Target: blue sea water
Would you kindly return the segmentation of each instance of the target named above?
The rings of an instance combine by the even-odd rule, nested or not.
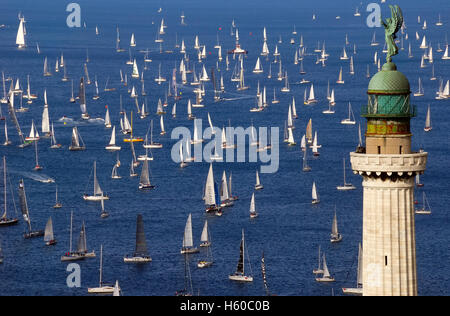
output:
[[[204,221],[208,218],[213,244],[214,266],[205,270],[196,269],[196,261],[203,258],[203,253],[191,257],[193,290],[201,295],[265,295],[259,263],[264,250],[267,266],[267,277],[271,291],[279,295],[320,295],[341,294],[340,288],[356,284],[356,258],[362,231],[362,193],[360,177],[347,172],[347,181],[357,185],[356,191],[338,192],[335,187],[342,183],[342,160],[358,143],[357,126],[342,126],[339,121],[347,116],[347,103],[351,102],[357,119],[364,127],[364,120],[359,118],[361,108],[367,101],[366,68],[368,64],[372,75],[377,71],[372,59],[376,49],[381,54],[382,45],[374,48],[369,45],[374,31],[365,25],[367,2],[305,1],[137,1],[78,1],[86,28],[68,28],[66,24],[68,1],[48,1],[2,0],[0,18],[0,68],[8,77],[19,78],[24,87],[29,74],[33,93],[39,94],[27,113],[17,115],[25,135],[29,132],[32,119],[40,125],[43,103],[43,91],[47,89],[50,115],[58,141],[65,146],[59,150],[51,150],[48,139],[39,141],[39,159],[44,171],[34,172],[34,148],[0,147],[0,155],[6,157],[16,203],[18,180],[24,178],[33,227],[43,229],[48,218],[52,217],[58,245],[46,248],[42,239],[24,240],[22,236],[26,224],[0,229],[5,262],[0,267],[0,295],[86,295],[88,287],[98,286],[99,258],[81,262],[81,288],[68,288],[66,284],[66,264],[60,262],[60,256],[69,250],[70,211],[74,212],[74,239],[76,243],[82,221],[86,221],[88,246],[99,254],[102,243],[104,251],[104,280],[112,282],[118,279],[124,295],[171,295],[184,287],[184,260],[180,252],[186,219],[192,212],[194,239],[198,244]],[[228,97],[242,96],[239,100],[213,103],[212,83],[208,83],[204,109],[194,109],[194,114],[205,121],[209,111],[216,126],[256,126],[279,127],[282,132],[292,97],[296,97],[298,117],[293,135],[299,144],[310,117],[322,145],[320,158],[308,160],[313,172],[302,173],[302,153],[299,147],[288,147],[280,140],[279,171],[273,174],[260,174],[265,189],[256,193],[258,219],[250,220],[248,210],[259,163],[214,163],[215,179],[221,177],[223,170],[233,173],[233,192],[241,198],[220,217],[205,215],[201,192],[210,164],[196,163],[183,170],[171,160],[170,151],[176,140],[170,140],[170,131],[177,126],[193,127],[186,114],[187,100],[196,98],[190,87],[181,88],[182,98],[177,104],[177,118],[165,117],[167,136],[154,135],[165,149],[153,150],[154,161],[149,164],[156,190],[142,193],[138,189],[138,180],[127,177],[131,153],[119,135],[122,180],[113,180],[109,177],[117,155],[104,151],[111,132],[100,122],[81,122],[79,105],[70,103],[70,82],[61,82],[62,72],[54,73],[54,62],[64,52],[69,77],[74,80],[76,94],[88,48],[90,61],[88,65],[91,80],[97,75],[101,99],[93,101],[94,85],[87,86],[88,112],[95,118],[103,118],[108,104],[114,125],[119,126],[119,94],[128,113],[136,108],[120,81],[119,69],[131,75],[131,67],[125,64],[129,53],[115,53],[116,26],[120,26],[121,46],[127,50],[131,33],[135,33],[137,45],[133,52],[142,71],[144,57],[138,50],[149,48],[152,61],[144,75],[150,116],[143,120],[134,117],[134,133],[144,137],[151,119],[155,119],[155,130],[160,131],[156,111],[158,98],[163,99],[168,86],[155,84],[159,62],[166,78],[170,78],[174,65],[178,65],[182,56],[174,47],[176,39],[185,39],[191,61],[197,60],[193,45],[196,34],[207,49],[206,68],[216,67],[216,52],[214,48],[218,33],[224,54],[235,45],[229,29],[234,18],[238,27],[242,46],[250,52],[245,60],[246,80],[251,89],[241,93],[235,91],[235,84],[229,81],[232,71],[225,71],[225,62],[220,63]],[[444,47],[450,23],[448,1],[399,1],[404,14],[409,39],[394,60],[400,70],[409,78],[412,91],[416,90],[419,76],[423,81],[426,96],[412,99],[418,107],[418,116],[412,121],[413,145],[429,152],[427,171],[421,179],[426,185],[416,193],[419,202],[424,189],[432,209],[432,216],[416,216],[418,287],[420,295],[449,295],[448,275],[450,222],[447,210],[450,200],[448,192],[449,174],[448,101],[435,101],[439,79],[449,80],[450,63],[440,59],[441,53],[435,53],[435,71],[438,81],[430,81],[431,65],[419,69],[421,52],[414,33],[425,34],[435,49],[438,42]],[[315,54],[304,57],[305,78],[314,83],[318,104],[307,107],[302,104],[305,86],[292,84],[290,94],[280,93],[284,82],[266,78],[272,56],[262,59],[265,74],[256,76],[251,72],[262,49],[262,29],[267,27],[269,47],[272,53],[280,35],[284,42],[278,46],[291,83],[300,81],[299,66],[292,64],[301,33],[310,54],[319,42],[325,41],[329,58],[325,67],[315,64]],[[133,252],[137,214],[143,214],[148,245],[153,262],[143,266],[123,264],[123,256]],[[245,232],[254,280],[252,284],[237,284],[228,280],[228,275],[234,272],[239,256],[239,245],[242,228]],[[82,193],[91,190],[89,179],[94,160],[97,161],[98,178],[103,189],[112,198],[104,204],[111,216],[100,220],[100,204],[83,202]],[[258,82],[267,88],[269,101],[274,87],[281,102],[260,113],[250,113]],[[325,285],[315,282],[312,270],[317,266],[317,250],[320,245],[326,254],[328,266],[337,282]],[[18,51],[15,44],[19,12],[27,19],[28,49]],[[339,60],[347,33],[350,43],[346,52],[352,54],[354,43],[357,48],[354,77],[348,74],[348,62]],[[68,152],[73,124],[77,126],[88,149],[84,152]],[[329,236],[335,205],[344,241],[335,245],[330,244]],[[154,39],[162,17],[167,26],[163,50],[174,50],[174,54],[160,54]],[[328,116],[321,113],[327,108],[326,93],[328,80],[335,90],[337,102],[335,115]],[[64,208],[53,210],[55,185],[36,181],[42,175],[55,178]],[[312,181],[317,184],[322,203],[316,206],[310,205]],[[423,129],[428,103],[432,110],[433,131],[425,133]],[[41,71],[47,55],[53,76],[44,78]],[[12,123],[8,118],[9,134],[14,144],[18,144],[18,138]],[[335,85],[341,65],[344,72],[345,85]],[[424,32],[416,21],[419,14],[430,26]],[[288,44],[295,24],[298,33],[295,45]],[[115,92],[102,92],[107,77]],[[64,124],[57,120],[64,115],[74,119],[74,123]],[[376,29],[377,39],[382,43],[384,39],[383,29]],[[186,15],[187,26],[180,26],[181,11]],[[409,41],[415,58],[406,58]],[[444,26],[434,26],[440,12]],[[358,5],[363,16],[352,16]],[[36,54],[35,42],[40,45],[41,55]],[[383,14],[389,16],[390,12],[384,3]],[[131,83],[140,89],[140,82],[132,79]],[[143,154],[144,150],[138,144],[136,153]],[[276,63],[271,70],[275,75],[279,67]],[[99,26],[100,36],[95,36],[95,26]],[[4,140],[3,128],[0,128],[0,140]],[[169,100],[168,114],[174,100]],[[313,12],[318,18],[312,22]]]

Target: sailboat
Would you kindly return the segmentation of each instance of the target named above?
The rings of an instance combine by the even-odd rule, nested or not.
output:
[[[415,214],[428,215],[432,214],[431,213],[431,209],[428,201],[426,197],[425,192],[423,192],[423,203],[422,208],[416,209],[415,210]]]
[[[115,287],[113,286],[103,284],[103,245],[101,245],[100,263],[99,276],[99,287],[95,288],[88,288],[88,293],[91,294],[113,294],[115,290]]]
[[[53,73],[49,72],[48,68],[48,64],[47,57],[45,57],[44,62],[43,71],[43,75],[46,77],[52,76],[52,74]]]
[[[136,142],[143,142],[144,140],[143,138],[139,137],[133,137],[133,112],[131,112],[130,116],[131,120],[130,129],[129,128],[130,133],[130,137],[128,138],[124,138],[124,140],[123,141],[127,143]]]
[[[371,42],[371,46],[378,46],[379,44],[376,40],[376,32],[374,32],[373,35]]]
[[[288,139],[287,141],[289,146],[295,146],[296,144],[295,139],[294,141],[293,131],[293,127],[288,127],[287,132],[288,130]]]
[[[157,149],[161,148],[164,146],[160,143],[157,143],[153,141],[153,120],[151,120],[150,125],[150,143],[146,142],[143,145],[144,148]]]
[[[284,77],[285,81],[285,84],[283,88],[282,87],[281,92],[288,93],[286,92],[290,92],[290,89],[288,79],[288,77],[287,70]]]
[[[187,254],[198,253],[199,249],[194,247],[193,243],[192,222],[192,214],[189,214],[185,227],[182,248],[180,252],[182,254]]]
[[[55,136],[54,127],[52,122],[51,129],[51,147],[49,148],[54,149],[58,149],[62,147],[62,145],[57,143]]]
[[[24,183],[23,179],[22,178],[19,182],[19,193],[20,203],[22,214],[24,219],[27,224],[28,232],[24,232],[24,238],[27,239],[37,237],[41,237],[45,234],[44,230],[33,231],[32,229],[27,200]]]
[[[303,164],[302,171],[305,172],[310,172],[312,170],[310,166],[308,165],[307,160],[307,151],[308,153],[306,146],[305,149],[303,152]]]
[[[120,165],[119,157],[117,157],[117,161],[114,165],[112,170],[111,177],[113,179],[120,179],[122,178],[119,174],[117,169],[121,166]],[[104,199],[100,200],[103,201],[103,200]]]
[[[318,282],[333,282],[336,280],[330,275],[326,262],[326,258],[324,253],[323,255],[323,270],[322,277],[317,277],[316,280]]]
[[[260,179],[258,171],[256,171],[256,181],[255,188],[253,189],[258,190],[260,190],[264,188],[260,181]]]
[[[16,38],[16,45],[18,45],[18,49],[22,49],[26,47],[25,38],[25,30],[24,19],[23,16],[20,20]]]
[[[313,274],[323,274],[324,270],[323,271],[322,265],[321,248],[319,244],[318,253],[318,268],[317,268],[313,270]]]
[[[3,146],[8,146],[12,144],[13,143],[9,140],[8,135],[8,133],[7,122],[5,118],[4,133],[5,131],[5,141],[3,142]]]
[[[447,43],[446,48],[444,54],[442,57],[442,60],[450,60],[449,50],[449,46]]]
[[[94,201],[109,200],[109,197],[103,194],[103,192],[98,182],[97,178],[96,161],[94,161],[93,171],[94,175],[94,186],[93,195],[89,195],[85,193],[82,198],[86,201]]]
[[[155,188],[155,185],[151,184],[149,176],[149,170],[148,161],[146,158],[143,163],[143,166],[141,172],[139,187],[140,190],[153,189]]]
[[[213,263],[213,259],[211,247],[211,240],[208,228],[208,223],[205,219],[205,223],[202,231],[200,248],[201,247],[207,248],[206,249],[206,258],[202,260],[201,260],[197,263],[198,268],[203,268],[210,267]]]
[[[8,218],[8,214],[7,185],[7,173],[6,158],[4,155],[3,160],[3,179],[4,199],[3,203],[4,202],[3,206],[4,208],[3,213],[0,219],[0,227],[3,226],[9,226],[14,225],[18,223],[18,219],[16,218]]]
[[[38,156],[37,141],[34,142],[35,146],[35,166],[33,170],[35,171],[39,171],[43,169],[43,167],[39,165]]]
[[[211,162],[206,182],[204,194],[205,207],[205,211],[208,213],[212,212],[216,212],[216,215],[221,215],[221,203],[217,188],[217,186],[214,180],[213,168]]]
[[[320,201],[317,191],[316,184],[314,180],[312,188],[312,204],[318,204]]]
[[[424,131],[427,132],[431,131],[432,130],[431,119],[431,114],[430,105],[428,105],[427,115],[426,118]]]
[[[228,183],[226,173],[224,169],[220,189],[220,193],[221,207],[229,207],[234,205],[234,200],[230,198],[230,195],[228,189]],[[217,141],[216,144],[217,146]]]
[[[356,189],[356,187],[349,183],[346,183],[346,174],[345,161],[345,157],[343,160],[343,169],[344,185],[342,186],[338,186],[337,189],[341,191],[354,190]]]
[[[83,76],[80,80],[79,93],[79,101],[81,113],[81,117],[83,120],[87,120],[90,119],[90,116],[87,111],[86,100],[85,89],[84,78]]]
[[[80,135],[76,126],[72,128],[72,139],[70,147],[69,145],[69,150],[72,151],[82,151],[86,149],[85,145]]]
[[[331,233],[330,238],[331,243],[337,243],[341,241],[342,241],[342,235],[339,233],[338,228],[336,211],[336,207],[332,225],[332,229]]]
[[[246,253],[248,258],[248,254],[246,251],[246,246],[245,239],[244,230],[242,230],[242,237],[240,245],[240,257],[237,266],[236,270],[233,274],[229,276],[229,279],[233,281],[246,282],[252,282],[254,278],[250,275],[246,275],[245,272],[245,259]],[[251,267],[250,265],[250,269],[251,271]]]
[[[342,120],[341,123],[341,124],[348,125],[355,125],[356,123],[353,111],[352,112],[352,107],[350,102],[349,101],[348,112],[348,118]]]
[[[134,33],[132,33],[130,41],[130,47],[134,47],[136,46],[136,42],[135,38]]]
[[[320,154],[318,150],[318,149],[322,147],[321,145],[318,145],[318,142],[317,131],[315,131],[315,134],[312,146],[311,145],[312,151],[314,156],[316,157],[320,156]]]
[[[44,240],[45,241],[47,246],[55,245],[57,242],[55,238],[54,239],[53,225],[52,218],[50,217],[47,222],[45,229]]]
[[[256,211],[255,200],[255,195],[253,192],[250,205],[250,211],[249,209],[250,214],[250,218],[254,218],[258,217],[258,215]]]
[[[71,213],[70,230],[69,251],[61,257],[61,261],[63,262],[68,261],[73,261],[84,260],[85,258],[84,252],[85,250],[83,246],[84,237],[81,233],[80,235],[80,239],[78,244],[78,248],[77,252],[72,252],[72,238],[73,218],[73,210]]]
[[[363,267],[363,255],[361,243],[359,243],[358,257],[357,274],[357,281],[356,288],[342,288],[343,293],[346,294],[350,294],[357,295],[361,296],[363,293],[363,279],[362,275]]]
[[[115,129],[116,131],[115,125],[112,130],[111,138],[109,143],[105,148],[106,150],[111,151],[120,151],[121,149],[121,147],[116,145],[116,138]]]
[[[32,123],[30,131],[29,136],[24,139],[28,142],[37,141],[40,139],[39,133],[34,123],[34,120],[32,120]]]
[[[344,84],[345,82],[343,79],[342,68],[341,66],[338,79],[336,82],[336,83],[340,84]]]
[[[59,202],[58,197],[58,186],[56,186],[55,197],[55,203],[53,207],[54,209],[58,209],[62,208],[62,204]]]
[[[149,255],[144,229],[143,215],[139,214],[137,216],[136,232],[136,236],[135,251],[131,256],[124,257],[124,263],[145,263],[153,261]]]
[[[253,71],[253,73],[258,74],[263,73],[263,70],[261,65],[260,58],[258,57],[255,67]]]
[[[311,86],[309,96],[310,97],[306,100],[305,100],[304,104],[307,105],[313,104],[318,102],[319,101],[315,99],[314,91],[314,87],[312,83]]]
[[[414,95],[415,97],[424,96],[424,90],[422,84],[421,78],[419,76],[418,83],[418,91],[414,93]]]

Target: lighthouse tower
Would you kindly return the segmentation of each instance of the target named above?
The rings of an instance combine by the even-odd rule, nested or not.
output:
[[[367,119],[367,129],[365,135],[365,147],[360,147],[350,154],[353,171],[363,177],[363,296],[417,296],[417,280],[414,205],[414,177],[424,172],[427,159],[427,152],[414,152],[411,146],[411,136],[410,121],[416,114],[416,108],[410,104],[410,85],[408,79],[399,71],[390,58],[399,51],[392,40],[391,47],[394,53],[388,55],[387,62],[371,80],[368,89],[368,105],[363,108],[361,115]],[[388,35],[388,27],[384,23]],[[395,39],[395,32],[391,38]]]

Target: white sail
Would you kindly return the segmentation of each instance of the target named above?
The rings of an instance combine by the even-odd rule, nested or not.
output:
[[[208,223],[206,219],[205,222],[202,232],[201,237],[201,242],[209,242],[208,225]]]
[[[324,253],[323,255],[323,278],[329,278],[330,276],[330,275],[326,262],[326,258]]]
[[[133,68],[132,77],[135,78],[139,78],[140,75],[139,74],[138,66],[137,65],[136,60],[135,58],[133,64]]]
[[[226,172],[224,171],[223,173],[221,189],[221,200],[223,201],[231,199],[228,191],[228,185],[227,181]]]
[[[53,241],[54,239],[53,226],[52,219],[51,216],[47,222],[45,229],[44,241],[47,242]]]
[[[193,215],[189,214],[185,227],[183,242],[183,248],[186,248],[193,247],[193,241],[192,222],[192,216]]]
[[[48,105],[46,104],[45,103],[42,115],[42,121],[41,130],[43,134],[47,134],[47,136],[50,132],[50,125],[49,116]]]
[[[115,125],[112,130],[112,132],[109,144],[111,146],[115,146],[116,142],[115,127]]]
[[[25,42],[24,25],[24,20],[25,19],[21,18],[16,38],[16,45],[18,45],[18,48],[22,48],[25,47]]]
[[[312,191],[312,199],[314,200],[318,200],[318,196],[317,191],[316,184],[317,183],[313,182]]]
[[[216,200],[214,184],[214,177],[212,164],[210,164],[210,166],[207,178],[205,190],[205,205],[216,205]]]
[[[255,198],[255,194],[253,192],[250,205],[250,210],[249,210],[251,214],[256,214]]]

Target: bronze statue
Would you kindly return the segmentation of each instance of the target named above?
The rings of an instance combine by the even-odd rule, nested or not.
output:
[[[385,29],[385,39],[387,46],[388,51],[386,60],[391,63],[392,57],[398,54],[398,48],[395,43],[396,33],[399,31],[403,24],[403,15],[401,9],[397,5],[394,7],[390,4],[392,18],[387,18],[386,21],[381,21]]]

